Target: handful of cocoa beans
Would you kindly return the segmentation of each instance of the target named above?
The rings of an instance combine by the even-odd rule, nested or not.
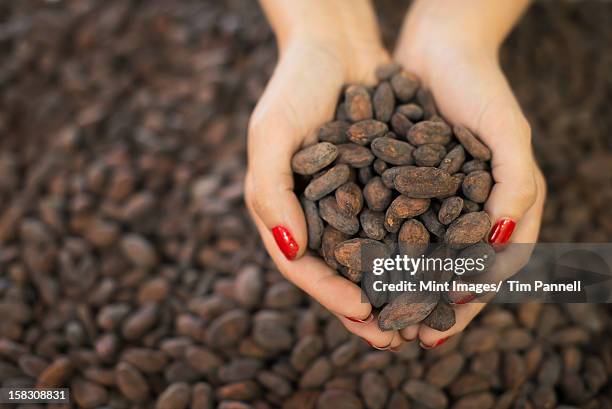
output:
[[[297,152],[292,159],[292,167],[298,181],[303,182],[304,190],[299,190],[308,228],[308,246],[322,256],[328,265],[356,283],[360,283],[372,306],[380,309],[378,324],[382,330],[399,329],[421,321],[435,329],[443,331],[455,324],[454,311],[442,294],[405,292],[393,296],[373,291],[371,283],[376,279],[363,258],[386,257],[396,252],[415,257],[427,252],[429,257],[463,254],[492,254],[490,246],[483,241],[491,226],[489,216],[481,209],[489,194],[493,183],[489,163],[492,152],[469,130],[459,125],[451,126],[438,114],[432,94],[422,86],[415,76],[393,63],[378,68],[376,73],[379,83],[373,88],[357,85],[347,85],[337,107],[335,120],[324,124],[318,131],[318,142]],[[436,274],[435,279],[450,281],[452,274]]]

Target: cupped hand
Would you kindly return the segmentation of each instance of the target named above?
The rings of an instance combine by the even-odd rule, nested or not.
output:
[[[291,159],[294,153],[303,147],[316,142],[316,131],[324,123],[333,118],[340,93],[344,84],[371,84],[375,82],[374,73],[377,66],[388,61],[389,57],[377,39],[350,44],[345,40],[305,38],[291,41],[282,48],[280,59],[272,77],[250,120],[248,135],[248,165],[245,189],[246,203],[269,253],[283,275],[335,314],[350,331],[362,337],[373,346],[394,348],[402,344],[398,332],[379,330],[370,304],[363,301],[361,289],[328,266],[319,256],[307,254],[307,228],[298,197],[294,194],[294,181],[291,166]]]
[[[423,30],[417,29],[403,35],[396,50],[395,58],[408,70],[418,75],[434,96],[439,112],[451,124],[464,126],[480,137],[492,151],[492,172],[494,183],[490,196],[484,206],[491,218],[493,226],[488,238],[493,245],[509,243],[535,243],[538,236],[546,192],[545,181],[532,153],[530,127],[499,65],[496,48],[463,42],[461,38],[427,28]],[[483,302],[471,302],[465,296],[455,299],[456,324],[446,332],[436,331],[424,325],[414,325],[403,330],[401,335],[407,339],[419,338],[423,347],[437,346],[449,337],[462,331],[485,306]],[[511,273],[518,271],[527,261],[529,254],[514,260]]]

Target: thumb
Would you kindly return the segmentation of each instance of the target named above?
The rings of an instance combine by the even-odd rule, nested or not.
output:
[[[493,226],[489,235],[489,241],[493,244],[503,244],[509,241],[516,225],[533,205],[537,197],[536,184],[536,166],[533,156],[531,145],[531,132],[530,127],[519,106],[506,80],[500,70],[492,73],[498,85],[495,89],[495,95],[489,101],[480,118],[477,131],[487,143],[492,152],[492,173],[494,184],[489,197],[485,205],[485,209],[491,217]]]
[[[337,67],[327,67],[323,64],[313,65],[303,61],[305,53],[296,48],[286,50],[251,118],[249,125],[248,148],[248,169],[245,194],[248,207],[262,223],[273,235],[280,251],[290,260],[301,257],[306,248],[307,236],[305,218],[298,199],[294,192],[294,183],[291,165],[291,159],[294,152],[310,141],[314,142],[314,132],[318,126],[333,116],[336,100],[342,84],[341,74]]]

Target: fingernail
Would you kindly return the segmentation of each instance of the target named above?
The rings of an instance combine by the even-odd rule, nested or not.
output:
[[[288,229],[283,226],[279,225],[272,229],[272,233],[277,244],[279,248],[283,253],[288,260],[294,260],[300,248]]]
[[[442,338],[436,341],[433,345],[429,346],[422,343],[420,343],[420,346],[425,349],[432,349],[437,347],[441,345],[447,341],[449,337],[444,337],[446,338]]]
[[[509,218],[502,218],[497,221],[493,227],[489,235],[489,243],[494,244],[500,245],[504,244],[508,242],[516,226],[516,222]]]
[[[371,343],[367,340],[364,339],[364,340],[369,346],[373,348],[381,351],[385,351],[389,349],[389,346],[383,347],[379,347]]]
[[[466,304],[472,301],[476,298],[476,295],[471,293],[462,296],[455,301],[451,301],[450,304],[461,305]]]
[[[389,348],[390,351],[395,352],[399,352],[402,348],[401,344],[400,346],[393,348]]]
[[[357,323],[367,323],[371,322],[374,318],[373,314],[371,314],[365,319],[361,319],[349,317],[344,317],[351,321]]]

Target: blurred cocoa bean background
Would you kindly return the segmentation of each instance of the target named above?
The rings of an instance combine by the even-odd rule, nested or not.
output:
[[[410,343],[397,353],[376,351],[346,332],[338,321],[280,276],[267,256],[242,204],[247,120],[272,71],[276,57],[274,39],[255,1],[8,0],[0,3],[0,384],[4,387],[69,387],[74,408],[208,408],[231,409],[300,408],[435,409],[574,408],[603,409],[612,407],[612,319],[608,305],[548,305],[488,306],[466,331],[435,350],[425,351]],[[536,2],[508,40],[501,55],[504,68],[532,124],[536,152],[550,186],[541,241],[606,242],[612,237],[612,53],[612,4],[604,1]],[[393,39],[408,3],[388,0],[377,3],[386,40]],[[45,407],[23,404],[20,409]]]

